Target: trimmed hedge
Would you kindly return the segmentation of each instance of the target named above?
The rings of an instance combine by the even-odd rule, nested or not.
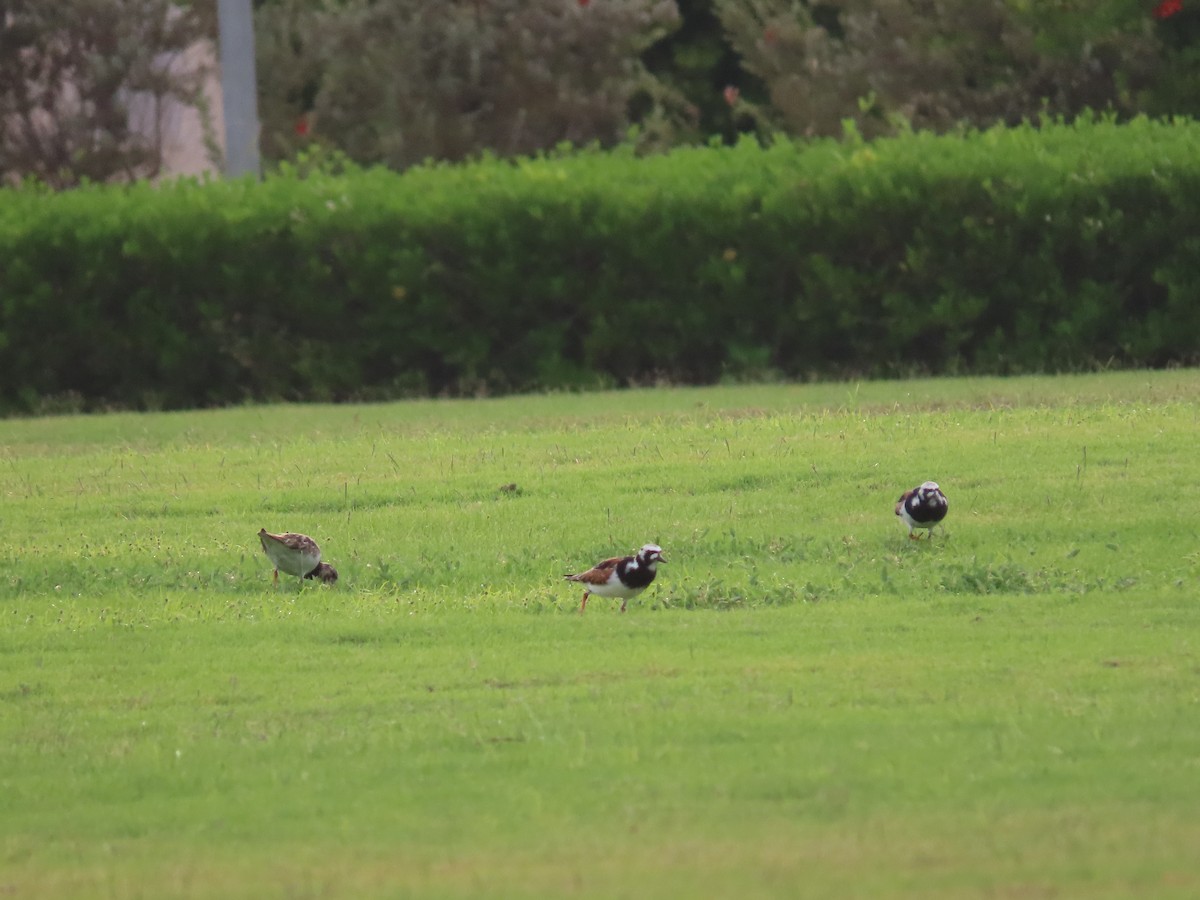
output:
[[[1141,121],[1000,129],[954,137],[913,134],[894,139],[679,150],[656,158],[587,151],[524,161],[305,175],[289,170],[258,183],[248,181],[85,188],[57,195],[31,188],[0,192],[0,410],[33,412],[50,406],[176,408],[265,399],[358,399],[636,383],[658,378],[701,383],[728,377],[796,377],[1072,370],[1100,365],[1151,366],[1195,363],[1200,353],[1200,124]]]

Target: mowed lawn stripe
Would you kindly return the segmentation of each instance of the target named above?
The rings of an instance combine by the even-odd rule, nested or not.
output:
[[[1197,372],[1168,372],[1039,379],[719,388],[322,409],[308,417],[289,407],[0,422],[3,574],[0,578],[0,887],[17,896],[796,896],[1195,895],[1200,781],[1191,777],[1200,747],[1195,436]],[[598,596],[578,615],[578,591],[560,576],[653,539],[671,561],[624,615]],[[258,527],[312,533],[343,577],[337,586],[271,584],[271,565],[256,547]],[[891,512],[900,490],[934,477],[951,502],[944,533],[911,543]]]

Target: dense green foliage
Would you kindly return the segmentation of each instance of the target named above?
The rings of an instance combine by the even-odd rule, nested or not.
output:
[[[1200,459],[1194,451],[1200,370],[1055,377],[725,387],[339,406],[258,406],[203,412],[7,419],[0,426],[0,882],[11,897],[363,898],[368,897],[551,897],[1194,898],[1199,892],[1200,780],[1189,778],[1200,736],[1197,691]],[[600,598],[578,616],[579,593],[561,574],[650,539],[662,543],[670,563],[624,615]],[[313,533],[343,576],[334,588],[289,579],[276,590],[254,534],[262,526]],[[933,541],[909,542],[891,511],[899,490],[932,476],[948,491],[951,513]]]
[[[868,0],[696,0],[714,7],[745,72],[755,74],[766,90],[749,81],[751,105],[737,103],[734,108],[794,135],[837,135],[847,117],[866,135],[891,134],[904,125],[943,132],[965,125],[983,127],[1044,117],[1073,117],[1100,109],[1125,117],[1152,107],[1176,115],[1195,109],[1180,98],[1163,104],[1157,96],[1166,55],[1159,31],[1176,31],[1175,26],[1155,27],[1145,6],[1126,0]]]
[[[343,152],[360,164],[380,164],[399,170],[431,159],[457,161],[487,152],[508,156],[525,155],[563,142],[619,144],[630,125],[629,105],[636,100],[648,142],[663,135],[665,92],[638,62],[640,53],[674,28],[680,17],[672,0],[630,0],[577,4],[568,0],[489,0],[485,3],[431,3],[426,0],[340,0],[318,4],[307,0],[269,0],[258,5],[255,22],[263,153],[270,160],[290,159],[313,142]]]
[[[186,59],[189,49],[215,30],[215,4],[210,0],[179,2],[172,0],[6,0],[0,7],[0,185],[34,179],[57,188],[73,187],[84,181],[126,180],[161,175],[166,147],[173,142],[173,130],[183,107],[204,108],[204,69]]]
[[[551,147],[561,140],[615,144],[635,125],[640,146],[660,149],[749,132],[799,136],[838,135],[847,117],[866,135],[894,134],[904,123],[941,132],[964,126],[981,128],[1046,116],[1072,118],[1096,109],[1127,117],[1138,113],[1195,114],[1195,24],[1200,18],[1189,4],[1166,17],[1154,16],[1155,0],[768,0],[492,0],[485,4],[432,4],[414,0],[261,0],[256,17],[264,153],[271,159],[288,159],[312,142],[344,152],[358,163],[404,168],[426,159],[459,160],[485,152],[513,156]]]
[[[659,378],[701,383],[728,377],[1065,370],[1112,364],[1157,366],[1194,360],[1200,343],[1200,258],[1194,224],[1200,214],[1200,125],[1140,120],[897,139],[682,150],[650,159],[623,152],[419,168],[400,175],[383,170],[286,173],[254,182],[91,188],[56,196],[29,189],[0,194],[0,402],[8,411],[44,408],[44,404],[186,407],[255,398],[336,399],[634,383]]]
[[[261,148],[268,162],[289,160],[313,145],[345,154],[359,164],[407,168],[428,158],[459,161],[487,153],[511,157],[547,150],[562,141],[617,146],[634,130],[639,148],[661,150],[740,134],[837,135],[848,118],[867,136],[896,133],[907,126],[939,131],[1101,111],[1117,115],[1195,115],[1200,109],[1200,9],[1176,0],[567,0],[499,0],[436,4],[420,0],[254,0]],[[32,177],[61,188],[90,181],[126,181],[171,169],[181,140],[216,165],[221,155],[215,97],[203,87],[212,70],[204,45],[216,40],[219,18],[214,0],[7,0],[0,21],[0,183]],[[192,111],[199,117],[202,139],[175,130]]]

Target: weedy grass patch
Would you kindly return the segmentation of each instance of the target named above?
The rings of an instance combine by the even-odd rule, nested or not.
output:
[[[1005,895],[1192,896],[1200,889],[1197,755],[1200,704],[1197,371],[662,390],[355,406],[268,406],[205,412],[0,421],[0,891],[22,897],[133,896],[821,896],[948,897]],[[600,597],[578,616],[579,593],[560,576],[653,539],[670,561],[625,616]],[[257,528],[311,533],[343,576],[335,588],[287,579],[274,590]],[[891,511],[900,490],[934,477],[950,497],[950,515],[931,541],[909,542]]]

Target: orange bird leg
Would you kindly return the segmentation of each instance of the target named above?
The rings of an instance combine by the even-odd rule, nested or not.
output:
[[[579,612],[582,615],[584,612],[590,593],[591,592],[585,591],[582,600]]]
[[[279,581],[278,569],[276,568],[274,571],[273,583],[277,586]]]
[[[626,611],[627,598],[624,598],[620,608],[620,612],[623,613]]]

